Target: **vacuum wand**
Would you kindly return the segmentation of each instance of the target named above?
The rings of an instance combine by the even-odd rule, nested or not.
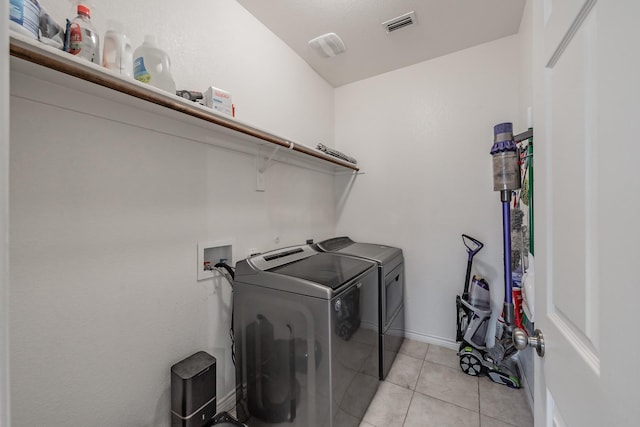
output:
[[[515,316],[512,295],[512,286],[511,251],[511,236],[510,229],[511,225],[510,216],[510,206],[509,201],[502,201],[503,221],[503,238],[505,287],[504,316],[505,323],[507,327],[507,331],[511,331]]]
[[[513,191],[521,188],[519,156],[519,150],[513,139],[513,128],[512,123],[502,123],[494,126],[494,143],[491,149],[491,154],[493,158],[493,177],[494,191],[499,191],[502,204],[503,230],[503,236],[505,295],[503,314],[507,332],[511,334],[513,329],[515,314],[512,293],[513,282],[512,277],[511,244],[511,220],[510,203]]]

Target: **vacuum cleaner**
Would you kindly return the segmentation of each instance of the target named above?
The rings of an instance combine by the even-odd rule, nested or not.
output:
[[[505,294],[503,309],[504,326],[496,329],[496,341],[493,347],[487,348],[486,334],[490,329],[491,313],[489,285],[486,280],[478,276],[470,277],[473,258],[484,247],[481,242],[467,235],[462,236],[468,255],[466,276],[462,295],[456,296],[457,320],[456,340],[461,343],[458,354],[462,371],[471,376],[486,375],[493,381],[513,388],[521,388],[519,371],[513,357],[518,352],[511,341],[514,325],[514,308],[512,292],[511,235],[510,203],[513,192],[521,187],[520,180],[519,150],[513,139],[512,123],[503,123],[494,126],[494,143],[491,149],[493,160],[493,175],[494,191],[499,191],[502,205]]]

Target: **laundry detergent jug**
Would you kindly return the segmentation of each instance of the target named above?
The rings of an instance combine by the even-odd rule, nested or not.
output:
[[[131,43],[124,31],[122,24],[116,21],[108,21],[108,29],[104,37],[104,41],[102,63],[103,66],[125,76],[133,77],[133,53]]]
[[[136,49],[133,56],[133,64],[134,78],[139,81],[146,83],[171,93],[175,95],[175,83],[171,75],[170,68],[170,60],[168,55],[161,49],[157,47],[155,35],[146,35],[143,44]]]

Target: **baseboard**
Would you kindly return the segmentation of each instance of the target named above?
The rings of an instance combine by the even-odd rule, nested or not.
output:
[[[456,350],[458,350],[459,344],[453,340],[424,334],[412,331],[405,331],[405,337],[413,340],[429,344],[432,344]]]
[[[235,409],[236,403],[236,394],[235,388],[225,396],[217,401],[217,412],[229,412]]]
[[[521,376],[522,384],[522,388],[524,388],[528,403],[532,414],[536,413],[535,412],[534,407],[534,399],[532,394],[530,385],[528,383],[527,377],[523,374]],[[522,366],[519,358],[517,357],[516,362],[521,373],[525,373]]]

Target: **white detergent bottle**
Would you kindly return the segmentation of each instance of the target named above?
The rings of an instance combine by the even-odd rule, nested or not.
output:
[[[139,81],[144,82],[173,94],[176,92],[175,83],[171,75],[170,68],[170,60],[167,54],[156,46],[156,38],[152,35],[146,35],[143,44],[135,50],[133,57],[134,78]]]
[[[122,24],[116,21],[110,20],[107,23],[107,30],[104,37],[102,64],[104,67],[126,76],[133,77],[133,51],[131,43],[129,39],[124,32]]]

